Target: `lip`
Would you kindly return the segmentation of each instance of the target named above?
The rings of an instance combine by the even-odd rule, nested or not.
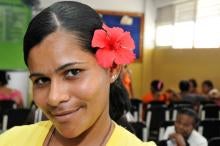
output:
[[[69,110],[56,112],[53,113],[52,111],[52,115],[56,121],[62,123],[63,122],[67,122],[68,121],[75,116],[76,116],[76,115],[79,111],[81,108],[82,107],[78,107],[71,110]]]

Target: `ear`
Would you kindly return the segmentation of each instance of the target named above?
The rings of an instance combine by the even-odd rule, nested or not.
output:
[[[110,78],[110,82],[113,83],[119,76],[122,69],[122,65],[119,65],[115,64],[111,67],[110,68],[109,70],[110,74],[109,72]]]

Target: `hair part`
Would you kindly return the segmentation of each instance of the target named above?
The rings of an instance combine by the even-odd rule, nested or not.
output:
[[[86,50],[94,53],[96,49],[92,48],[91,47],[91,41],[95,30],[102,27],[102,21],[98,14],[97,14],[95,10],[84,4],[78,3],[80,2],[69,1],[66,1],[62,2],[58,2],[45,9],[32,19],[25,34],[23,43],[24,57],[25,64],[28,65],[27,61],[29,53],[31,49],[32,48],[40,43],[46,37],[52,33],[57,31],[60,30],[66,30],[66,31],[71,33],[76,36],[76,38],[80,41],[80,45]]]

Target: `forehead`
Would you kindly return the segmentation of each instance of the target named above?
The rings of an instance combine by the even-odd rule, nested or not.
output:
[[[52,33],[46,37],[45,37],[41,43],[37,45],[32,48],[31,49],[28,59],[28,63],[29,69],[32,69],[38,67],[38,68],[59,66],[70,62],[88,62],[95,63],[96,61],[94,55],[87,51],[85,51],[85,47],[84,49],[77,38],[76,40],[76,36],[72,34],[68,33],[64,31],[59,31]]]
[[[82,45],[79,40],[77,35],[74,34],[66,31],[67,30],[62,29],[62,30],[60,29],[48,35],[38,44],[31,49],[31,51],[35,48],[45,47],[45,45],[48,49],[49,47],[54,48],[54,50],[61,50],[62,47],[71,46],[69,45],[76,47],[74,48],[78,48],[82,49]],[[60,49],[55,49],[57,48],[59,48]]]
[[[184,123],[192,123],[193,125],[194,119],[192,116],[185,114],[178,114],[177,117],[177,121],[180,121]]]

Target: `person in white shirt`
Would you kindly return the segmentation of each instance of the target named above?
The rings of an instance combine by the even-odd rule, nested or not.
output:
[[[160,142],[159,146],[201,146],[208,146],[208,143],[205,137],[204,137],[194,129],[198,126],[199,120],[199,119],[196,113],[196,112],[191,109],[190,109],[185,108],[178,111],[177,118],[174,126],[169,126],[166,130],[163,137],[163,141],[161,142]]]

